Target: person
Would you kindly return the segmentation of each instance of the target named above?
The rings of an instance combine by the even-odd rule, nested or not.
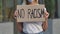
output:
[[[46,10],[46,8],[44,8],[44,13],[45,21],[43,22],[32,22],[34,23],[30,22],[29,23],[27,22],[21,23],[17,22],[17,26],[19,31],[25,34],[43,34],[43,30],[44,32],[48,27],[48,21],[47,23],[49,14]],[[26,4],[29,5],[39,5],[38,2],[38,0],[26,0]],[[15,20],[18,14],[18,11],[16,10],[14,14],[15,18],[14,16]]]

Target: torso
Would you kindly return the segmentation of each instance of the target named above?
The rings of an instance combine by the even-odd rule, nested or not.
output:
[[[43,31],[42,26],[42,22],[35,22],[31,23],[33,22],[29,23],[31,22],[27,23],[29,22],[24,22],[23,25],[23,32],[28,33],[38,33]]]
[[[27,23],[29,22],[24,22],[23,25],[23,32],[28,33],[38,33],[43,31],[42,26],[42,22],[31,22]],[[38,5],[40,4],[35,4]],[[45,7],[44,9],[46,9]]]

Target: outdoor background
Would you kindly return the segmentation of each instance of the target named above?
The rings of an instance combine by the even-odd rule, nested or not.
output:
[[[0,29],[0,34],[6,34],[4,33],[8,34],[9,31],[9,34],[14,34],[12,33],[17,34],[18,33],[16,28],[16,24],[14,19],[13,16],[15,10],[17,5],[20,5],[25,4],[25,0],[0,0],[0,26],[1,24]],[[49,26],[48,30],[43,33],[46,34],[59,34],[60,32],[59,28],[60,29],[59,25],[60,27],[60,18],[59,20],[60,16],[60,0],[39,0],[39,4],[45,4],[45,6],[50,15],[49,16],[48,24]],[[5,29],[6,29],[6,30],[5,31]]]

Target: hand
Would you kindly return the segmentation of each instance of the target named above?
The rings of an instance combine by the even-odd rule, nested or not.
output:
[[[14,15],[15,20],[18,15],[18,12],[19,11],[15,10]]]
[[[44,14],[45,19],[48,19],[49,15],[49,14],[46,10]]]

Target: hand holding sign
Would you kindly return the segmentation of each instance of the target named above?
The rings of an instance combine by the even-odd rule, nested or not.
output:
[[[17,5],[17,9],[19,17],[18,15],[17,18],[17,22],[34,22],[41,21],[45,21],[45,18],[43,17],[44,13],[44,9],[46,7],[43,5],[33,5],[35,6],[27,5]]]

